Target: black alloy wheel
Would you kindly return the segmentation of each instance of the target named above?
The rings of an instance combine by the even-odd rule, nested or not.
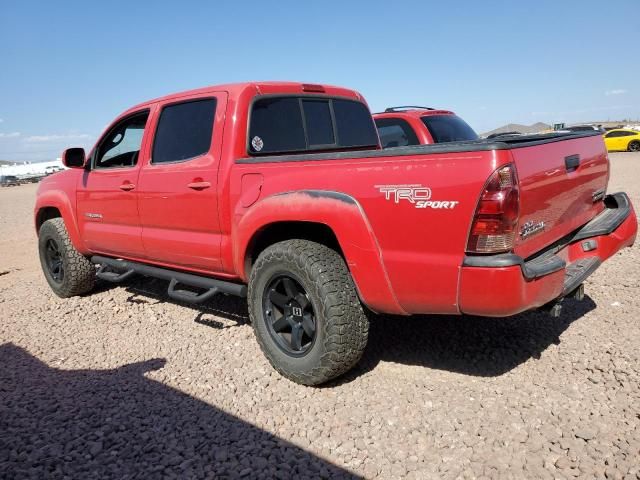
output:
[[[287,275],[277,275],[268,282],[263,295],[263,313],[270,334],[282,351],[288,355],[296,357],[303,356],[311,349],[315,341],[317,328],[315,312],[305,290],[297,280]]]
[[[64,279],[64,267],[63,258],[58,244],[52,237],[47,240],[45,252],[46,265],[53,280],[58,283],[62,283]]]

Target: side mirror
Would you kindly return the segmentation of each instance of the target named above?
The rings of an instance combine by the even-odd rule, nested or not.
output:
[[[69,148],[64,151],[62,155],[62,162],[66,167],[71,168],[84,168],[86,160],[85,150],[82,148]]]

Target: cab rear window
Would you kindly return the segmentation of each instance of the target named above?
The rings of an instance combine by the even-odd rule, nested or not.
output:
[[[378,136],[369,110],[363,103],[342,99],[310,96],[298,97],[267,97],[256,100],[252,107],[249,127],[248,152],[253,155],[291,153],[302,153],[325,150],[360,148],[374,148],[378,146]]]
[[[478,136],[474,130],[463,120],[459,117],[455,115],[428,115],[420,118],[429,131],[435,143],[453,142],[460,141],[477,140]]]

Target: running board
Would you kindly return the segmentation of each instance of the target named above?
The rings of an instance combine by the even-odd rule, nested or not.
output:
[[[121,259],[116,259],[97,255],[90,258],[91,262],[100,265],[97,274],[98,278],[113,282],[120,282],[136,274],[162,279],[170,282],[167,293],[173,299],[189,303],[199,303],[204,302],[218,293],[223,293],[241,297],[247,297],[247,286],[212,278],[153,266]],[[200,294],[191,291],[175,288],[179,284],[207,290]],[[116,272],[108,271],[106,267],[114,268]]]

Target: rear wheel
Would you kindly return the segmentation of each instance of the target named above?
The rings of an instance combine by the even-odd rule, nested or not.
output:
[[[65,298],[86,293],[93,289],[95,282],[95,267],[73,247],[62,218],[55,218],[46,221],[41,225],[39,233],[39,254],[42,268],[46,279],[54,293],[60,297]]]
[[[249,311],[254,330],[261,349],[274,368],[284,376],[295,382],[306,385],[317,385],[339,376],[354,366],[360,358],[366,345],[368,332],[368,322],[355,290],[353,282],[343,259],[333,250],[323,245],[304,240],[289,240],[272,245],[261,253],[252,270],[248,291]]]
[[[631,141],[628,146],[628,150],[631,152],[636,152],[640,151],[640,141]]]

